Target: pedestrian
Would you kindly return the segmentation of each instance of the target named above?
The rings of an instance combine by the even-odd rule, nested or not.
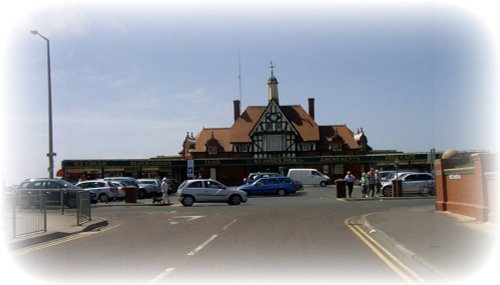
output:
[[[163,202],[167,204],[171,204],[169,197],[169,185],[166,177],[164,177],[161,184],[161,192],[163,192]]]
[[[366,195],[368,188],[368,181],[366,177],[366,173],[362,173],[361,179],[360,180],[360,184],[362,188],[362,192],[363,198],[367,198],[367,193]]]
[[[368,173],[367,172],[368,187],[368,191],[367,196],[369,196],[374,197],[375,190],[377,182],[376,181],[375,172],[373,168],[372,167]]]
[[[349,198],[352,198],[352,195],[354,183],[356,179],[356,177],[349,171],[347,171],[347,173],[344,179],[346,182],[346,186],[347,184]]]
[[[376,196],[379,197],[380,195],[382,185],[381,182],[381,178],[378,170],[375,170],[376,186]]]

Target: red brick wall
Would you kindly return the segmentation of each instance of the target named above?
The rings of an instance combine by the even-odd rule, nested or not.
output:
[[[498,172],[496,173],[491,172],[484,175],[485,179],[485,187],[488,193],[487,197],[489,205],[489,211],[488,220],[497,223],[500,221],[499,212],[499,200],[500,196],[497,191],[500,191],[500,186],[499,181],[500,175]]]
[[[441,211],[448,211],[472,217],[482,221],[497,221],[498,189],[498,172],[495,172],[496,168],[496,156],[492,155],[481,154],[472,156],[473,166],[464,168],[455,168],[456,165],[463,164],[464,160],[437,160],[435,164],[437,197],[436,198],[436,210]]]

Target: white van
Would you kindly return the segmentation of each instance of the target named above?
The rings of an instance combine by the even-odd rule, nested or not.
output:
[[[325,187],[329,182],[330,184],[330,178],[327,176],[319,172],[318,170],[314,169],[289,169],[288,173],[288,177],[294,180],[300,181],[303,185],[320,185],[321,187]]]

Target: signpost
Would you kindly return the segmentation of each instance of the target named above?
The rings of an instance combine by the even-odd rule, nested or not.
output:
[[[189,178],[193,178],[194,176],[194,160],[190,159],[191,160],[187,160],[187,177]]]

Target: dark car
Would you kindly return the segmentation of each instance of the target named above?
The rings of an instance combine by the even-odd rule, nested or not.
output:
[[[78,191],[82,189],[65,180],[57,179],[39,178],[41,179],[30,179],[23,181],[18,187],[16,192],[20,195],[31,195],[33,196],[38,195],[42,195],[45,199],[45,203],[48,205],[61,205],[61,195],[63,198],[63,204],[71,208],[75,208],[77,205],[77,195]]]
[[[246,184],[251,184],[257,180],[261,178],[276,177],[286,177],[278,173],[268,172],[258,172],[256,173],[250,173],[247,177],[243,179],[243,183]]]
[[[98,201],[96,193],[92,191],[89,191],[89,196],[91,204],[96,204]]]
[[[167,183],[169,184],[169,194],[172,193],[176,193],[180,184],[181,183],[174,179],[167,179]]]
[[[284,196],[297,191],[296,186],[293,180],[287,177],[279,176],[281,177],[275,177],[263,178],[259,179],[251,184],[246,184],[239,187],[238,186],[238,190],[244,191],[250,195],[257,195],[276,194],[280,196]]]

